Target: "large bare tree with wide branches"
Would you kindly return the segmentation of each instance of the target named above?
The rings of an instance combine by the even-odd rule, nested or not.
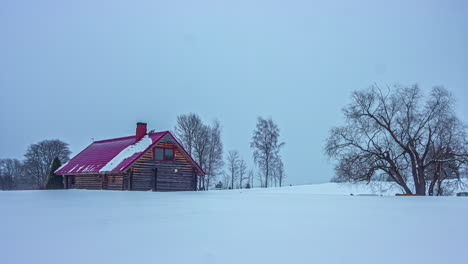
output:
[[[456,117],[453,107],[454,100],[449,92],[441,87],[434,87],[428,96],[424,96],[420,89],[416,85],[409,87],[397,87],[381,89],[375,85],[370,88],[352,93],[352,102],[343,109],[346,124],[332,129],[326,142],[325,151],[328,156],[337,159],[336,174],[334,180],[352,182],[378,180],[390,180],[396,182],[407,194],[430,195],[444,195],[444,180],[449,178],[460,179],[460,173],[468,162],[466,131],[466,126]]]

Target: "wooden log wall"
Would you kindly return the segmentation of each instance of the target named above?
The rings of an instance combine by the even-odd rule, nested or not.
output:
[[[123,190],[123,182],[124,174],[113,174],[109,175],[97,174],[86,174],[84,175],[78,175],[68,176],[69,188],[79,189],[102,190],[100,189],[109,190]],[[73,183],[72,177],[74,177],[74,185]]]
[[[120,175],[117,174],[113,175],[108,175],[107,178],[108,178],[107,187],[108,190],[123,190],[123,181],[124,175]]]
[[[175,148],[175,157],[174,161],[157,161],[153,159],[153,149],[151,149],[146,153],[132,166],[133,174],[132,190],[152,190],[154,186],[154,169],[157,168],[157,174],[156,191],[189,191],[196,190],[195,184],[196,178],[194,174],[194,168],[192,164],[189,160],[177,146],[170,136],[166,135],[155,147]],[[173,171],[177,168],[177,172]]]
[[[87,174],[85,175],[78,175],[74,176],[75,180],[74,178],[75,183],[74,185],[70,184],[70,188],[81,189],[87,189],[100,190],[102,187],[101,175],[95,174]],[[71,178],[70,175],[69,178]]]

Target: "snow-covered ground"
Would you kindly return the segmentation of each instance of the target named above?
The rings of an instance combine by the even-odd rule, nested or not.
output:
[[[393,196],[398,193],[400,194],[404,193],[403,189],[395,183],[391,182],[373,182],[367,183],[361,182],[363,183],[329,183],[306,185],[293,186],[289,187],[278,188],[273,192],[287,192],[316,194],[339,195],[376,195]],[[457,192],[468,192],[468,180],[465,179],[461,181],[449,180],[445,180],[445,184],[450,184],[452,188],[451,191],[451,195],[456,195]],[[271,189],[262,189],[265,191],[274,191]],[[409,185],[410,189],[414,189],[410,184]]]
[[[437,197],[349,196],[350,189],[332,184],[280,188],[224,191],[167,193],[75,190],[53,191],[18,191],[0,192],[0,263],[241,263],[466,263],[468,256],[465,250],[468,239],[468,197]]]

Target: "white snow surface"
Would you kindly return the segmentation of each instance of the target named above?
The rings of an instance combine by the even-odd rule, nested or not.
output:
[[[396,194],[402,194],[406,192],[400,186],[393,182],[386,182],[375,181],[367,183],[363,182],[357,183],[327,183],[307,185],[303,185],[279,188],[275,192],[291,192],[292,190],[296,193],[301,192],[306,193],[336,195],[367,195],[371,194],[374,195],[393,196]],[[457,192],[468,192],[468,179],[463,179],[460,181],[448,179],[449,180],[445,180],[445,184],[449,183],[453,185],[452,195],[456,195]],[[409,187],[413,190],[415,188],[408,182]]]
[[[110,161],[98,171],[103,172],[109,172],[114,170],[121,162],[135,154],[135,153],[139,153],[145,151],[153,142],[151,138],[147,135],[145,135],[142,139],[137,142],[136,143],[129,146],[124,149]]]
[[[330,184],[264,189],[197,192],[146,192],[67,190],[49,191],[10,191],[0,192],[0,253],[3,263],[126,263],[348,263],[466,263],[466,243],[468,235],[468,197],[436,197],[350,196],[346,187]]]

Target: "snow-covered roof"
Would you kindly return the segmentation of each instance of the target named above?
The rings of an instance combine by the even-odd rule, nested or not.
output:
[[[202,173],[205,174],[201,168],[183,148],[174,136],[168,131],[162,131],[164,132],[159,132],[147,134],[137,142],[135,142],[135,136],[124,137],[112,139],[97,141],[94,142],[57,170],[54,172],[57,174],[83,174],[94,173],[117,172],[123,172],[132,164],[137,160],[150,148],[160,140],[167,134],[174,138],[181,149],[193,163],[196,168]]]

